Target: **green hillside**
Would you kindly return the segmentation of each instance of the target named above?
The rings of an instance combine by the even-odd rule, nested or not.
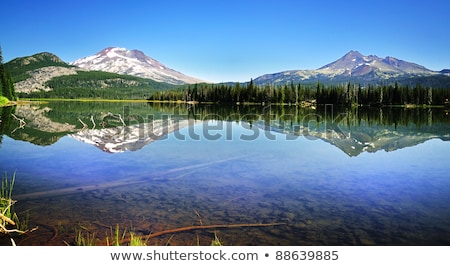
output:
[[[27,97],[38,98],[46,97],[53,98],[92,98],[115,99],[146,99],[152,93],[159,91],[164,91],[176,87],[170,84],[158,82],[150,79],[146,79],[133,76],[97,71],[77,71],[78,75],[69,75],[56,77],[47,82],[46,85],[53,89],[52,91],[31,93],[27,94]]]
[[[30,77],[26,72],[44,67],[51,66],[74,67],[62,61],[58,56],[47,52],[43,52],[30,56],[16,58],[6,63],[5,64],[5,68],[8,69],[12,76],[14,82],[18,82],[26,79]]]

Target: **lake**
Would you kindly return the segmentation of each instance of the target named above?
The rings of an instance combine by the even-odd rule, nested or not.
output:
[[[19,245],[73,245],[77,234],[83,233],[98,239],[97,244],[105,244],[104,239],[112,236],[117,225],[123,230],[128,229],[139,235],[146,235],[164,230],[191,226],[269,224],[265,226],[220,227],[169,234],[149,239],[147,245],[209,245],[216,236],[225,245],[450,245],[450,111],[443,108],[377,108],[341,109],[329,105],[312,108],[272,105],[240,105],[234,106],[177,104],[50,101],[46,103],[1,108],[0,171],[9,176],[16,175],[13,198],[17,200],[15,210],[20,217],[29,217],[29,227],[39,226],[37,230],[16,240]]]

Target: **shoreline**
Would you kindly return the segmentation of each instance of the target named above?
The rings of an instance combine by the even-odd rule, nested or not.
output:
[[[309,102],[306,104],[298,103],[300,104],[279,103],[251,102],[224,103],[212,102],[185,101],[183,100],[158,100],[136,99],[109,99],[87,98],[76,98],[72,99],[58,98],[23,98],[23,99],[12,101],[0,106],[1,107],[15,106],[15,105],[35,103],[44,104],[53,101],[81,102],[124,102],[147,103],[177,104],[202,105],[211,105],[215,104],[219,105],[223,104],[234,105],[259,105],[263,106],[270,105],[293,106],[297,106],[303,108],[311,108],[312,106],[323,105],[327,104],[313,104]],[[421,108],[419,109],[428,108],[448,108],[448,105],[428,105],[406,104],[393,104],[391,105],[360,105],[349,107],[350,108],[399,108],[414,109]],[[346,105],[341,105],[344,107]]]

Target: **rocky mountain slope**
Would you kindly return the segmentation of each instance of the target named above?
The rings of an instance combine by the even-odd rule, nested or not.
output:
[[[341,58],[318,69],[314,70],[295,70],[287,71],[271,74],[262,75],[253,81],[257,84],[283,84],[287,82],[316,82],[318,81],[326,83],[346,82],[351,81],[363,83],[371,83],[383,81],[387,81],[395,79],[402,80],[415,77],[433,77],[437,75],[443,75],[443,73],[437,71],[433,71],[423,66],[395,58],[390,56],[383,58],[373,55],[366,56],[356,51],[350,51]]]
[[[166,66],[154,59],[146,55],[142,51],[136,50],[128,50],[124,48],[111,47],[103,50],[94,55],[79,59],[71,63],[73,65],[86,70],[96,70],[129,75],[152,79],[156,81],[177,85],[182,84],[190,84],[203,82],[202,80],[185,75]]]
[[[58,66],[47,66],[49,67],[44,67],[34,70],[27,72],[30,77],[24,80],[15,83],[16,92],[23,93],[29,93],[37,91],[49,91],[53,89],[45,84],[53,78],[66,75],[77,75],[77,69],[73,68]]]

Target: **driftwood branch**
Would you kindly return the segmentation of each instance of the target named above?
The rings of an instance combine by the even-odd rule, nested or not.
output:
[[[191,226],[172,229],[165,230],[158,232],[149,234],[145,236],[142,236],[139,238],[144,239],[148,239],[156,237],[167,234],[171,234],[188,231],[195,230],[211,229],[226,228],[252,227],[265,227],[283,225],[286,223],[277,223],[259,224],[255,223],[257,224],[231,224],[207,225]],[[120,244],[128,243],[132,239],[128,238],[121,241],[120,240]]]
[[[86,130],[84,129],[88,128],[87,124],[83,122],[79,117],[78,120],[83,126],[82,130]]]
[[[126,126],[126,124],[120,114],[118,114],[118,117],[124,127]]]
[[[23,128],[26,124],[25,120],[22,118],[18,118],[15,114],[11,114],[11,116],[13,116],[17,121],[18,119],[21,128]]]
[[[17,117],[15,114],[11,114],[12,117],[19,121],[19,126],[14,129],[11,133],[15,133],[14,132],[19,129],[23,129],[26,124],[25,120],[22,118]]]
[[[110,116],[113,118],[120,120],[120,121],[125,128],[126,124],[121,115],[122,114],[114,114],[110,112],[108,112],[104,118]]]
[[[93,125],[92,129],[95,129],[96,125],[96,123],[95,123],[93,115],[91,115],[90,120],[91,121]]]
[[[35,227],[29,230],[24,231],[17,229],[8,229],[4,226],[0,224],[0,233],[9,234],[13,233],[17,233],[21,235],[24,234],[30,233],[38,229],[38,227]]]

